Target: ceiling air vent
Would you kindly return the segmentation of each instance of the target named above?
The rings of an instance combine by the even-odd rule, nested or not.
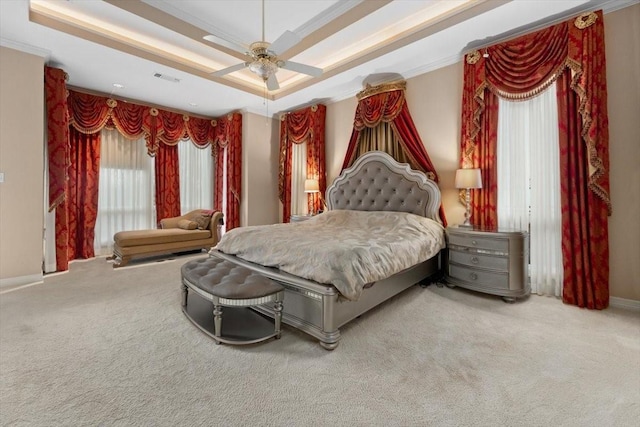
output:
[[[156,72],[155,74],[154,72],[154,77],[156,77],[165,80],[175,83],[181,82],[179,81],[181,80],[175,77],[160,73]]]

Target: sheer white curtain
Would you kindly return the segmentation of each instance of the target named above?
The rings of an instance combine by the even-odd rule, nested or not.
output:
[[[498,223],[500,227],[529,230],[530,234],[530,277],[533,294],[562,296],[563,271],[561,239],[562,235],[560,188],[558,123],[556,92],[556,87],[554,83],[549,89],[531,100],[515,102],[500,99],[499,106],[497,161],[498,179]]]
[[[291,214],[296,215],[306,215],[308,212],[308,198],[307,193],[304,192],[304,184],[307,177],[307,141],[299,144],[292,144],[292,161],[291,184]]]
[[[128,140],[116,130],[102,129],[101,139],[98,211],[95,232],[94,248],[96,255],[111,255],[113,248],[113,236],[117,231],[156,228],[154,159],[148,155],[144,138],[137,140]]]
[[[195,209],[213,209],[213,159],[211,153],[211,147],[199,148],[189,140],[185,140],[178,143],[181,213],[185,214]]]

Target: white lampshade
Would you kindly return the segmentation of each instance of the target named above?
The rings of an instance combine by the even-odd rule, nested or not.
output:
[[[482,188],[481,169],[459,169],[456,171],[455,182],[455,187],[459,189],[475,189]]]
[[[316,179],[306,179],[305,181],[304,188],[304,192],[307,193],[312,193],[319,192],[319,181]]]

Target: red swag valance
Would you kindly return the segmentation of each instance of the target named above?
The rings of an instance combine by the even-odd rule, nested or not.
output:
[[[611,213],[611,204],[609,195],[608,150],[608,139],[606,105],[606,79],[604,53],[604,31],[602,11],[588,13],[542,30],[468,54],[465,59],[462,118],[462,167],[482,167],[477,148],[479,139],[491,138],[493,127],[489,125],[493,119],[497,121],[497,115],[492,111],[493,101],[488,99],[487,91],[503,98],[515,100],[531,98],[545,90],[567,69],[570,74],[571,88],[579,97],[579,111],[582,121],[584,142],[587,146],[589,161],[589,188],[604,201]],[[483,167],[483,183],[495,182],[491,177],[485,176]]]
[[[157,153],[159,144],[176,145],[181,139],[190,139],[195,144],[204,148],[214,141],[222,129],[216,129],[216,120],[189,116],[151,107],[100,96],[70,90],[67,102],[69,115],[69,124],[82,133],[89,134],[95,133],[106,127],[111,129],[115,128],[126,137],[132,139],[137,139],[144,136],[146,140],[149,155],[153,156]]]

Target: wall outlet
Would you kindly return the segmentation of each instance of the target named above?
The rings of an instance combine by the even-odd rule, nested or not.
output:
[[[4,173],[2,172],[0,172],[0,183],[3,183],[4,181]]]

